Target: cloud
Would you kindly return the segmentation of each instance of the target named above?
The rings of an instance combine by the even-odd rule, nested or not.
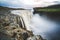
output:
[[[0,0],[0,6],[5,6],[15,8],[26,8],[39,7],[43,7],[56,4],[60,4],[59,2],[60,2],[59,0]]]
[[[22,3],[16,0],[11,1],[13,0],[0,0],[0,6],[4,6],[11,7],[15,7],[20,8],[18,7],[23,7]]]
[[[60,4],[60,1],[54,1],[54,3]]]

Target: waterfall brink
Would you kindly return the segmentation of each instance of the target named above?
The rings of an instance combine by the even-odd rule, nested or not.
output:
[[[11,13],[17,15],[18,15],[22,18],[20,18],[22,22],[23,28],[25,26],[27,30],[31,31],[30,24],[33,13],[32,11],[28,10],[12,10]]]
[[[33,15],[33,12],[30,10],[24,10],[18,9],[20,10],[16,9],[6,8],[2,8],[0,11],[0,30],[1,34],[0,32],[1,36],[0,39],[3,40],[43,40],[43,38],[39,35],[37,35],[33,34],[33,32],[31,28],[32,27],[33,27],[31,24],[31,19]]]

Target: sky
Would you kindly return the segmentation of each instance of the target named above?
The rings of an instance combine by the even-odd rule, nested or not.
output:
[[[4,6],[14,8],[28,8],[39,7],[43,7],[51,5],[60,4],[60,0],[0,0],[0,6]]]

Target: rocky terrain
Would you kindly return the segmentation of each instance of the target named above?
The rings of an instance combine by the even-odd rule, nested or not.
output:
[[[34,35],[32,31],[29,31],[20,27],[19,24],[10,23],[7,21],[6,23],[6,20],[0,19],[0,40],[43,40],[41,36],[39,35]]]

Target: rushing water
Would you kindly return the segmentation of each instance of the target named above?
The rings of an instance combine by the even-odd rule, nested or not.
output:
[[[45,15],[45,14],[41,16],[41,13],[39,16],[39,12],[38,14],[33,14],[31,21],[31,25],[28,27],[27,28],[32,30],[35,35],[41,35],[44,39],[51,40],[60,40],[60,35],[59,37],[60,33],[60,24],[59,26],[60,22],[57,22],[49,19],[49,17]],[[18,11],[17,13],[14,11],[18,16],[20,14],[20,10],[18,14]],[[23,18],[27,19],[25,18],[29,19],[27,17],[29,16]],[[30,14],[30,16],[31,16],[31,15]],[[27,22],[27,21],[26,20],[26,22]]]
[[[33,32],[35,33],[33,34],[38,34],[42,36],[44,39],[51,40],[60,40],[60,35],[59,37],[60,33],[59,35],[60,31],[60,24],[59,26],[60,23],[59,23],[55,21],[50,20],[46,15],[41,16],[38,14],[34,14],[31,20],[31,24],[34,26],[31,27]]]

